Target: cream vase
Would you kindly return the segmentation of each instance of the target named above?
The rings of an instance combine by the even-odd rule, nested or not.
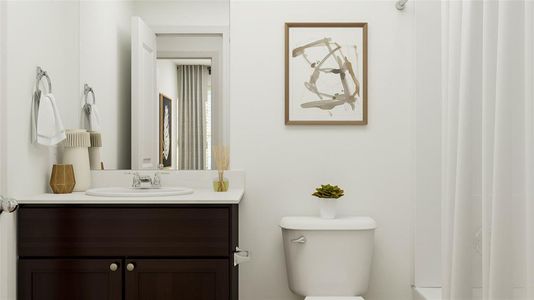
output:
[[[67,130],[66,133],[67,138],[63,143],[63,164],[72,164],[73,166],[76,184],[73,191],[76,192],[86,191],[91,186],[91,179],[89,155],[90,137],[88,131],[77,129]]]

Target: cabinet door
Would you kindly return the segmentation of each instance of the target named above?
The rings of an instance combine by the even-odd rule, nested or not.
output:
[[[108,259],[104,260],[94,259],[19,259],[19,265],[18,300],[25,300],[122,300],[122,270],[120,260],[116,260]]]
[[[228,275],[229,269],[227,259],[209,259],[205,260],[201,259],[189,260],[184,259],[170,260],[161,259],[147,260],[140,260],[132,259],[126,261],[126,300],[229,300],[229,279]]]

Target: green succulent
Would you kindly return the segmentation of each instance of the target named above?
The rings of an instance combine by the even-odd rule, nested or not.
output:
[[[321,185],[321,187],[317,188],[316,187],[316,191],[311,195],[318,197],[319,198],[330,198],[337,199],[343,196],[344,196],[344,191],[336,185],[337,186],[333,186],[329,184],[325,184],[327,185]]]

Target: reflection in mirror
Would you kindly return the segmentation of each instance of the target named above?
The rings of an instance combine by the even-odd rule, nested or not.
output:
[[[212,62],[211,58],[179,58],[173,59],[163,58],[157,60],[157,85],[160,96],[160,163],[162,168],[195,169],[211,169],[212,129],[212,100],[213,88],[211,82]]]
[[[222,94],[220,88],[221,76],[222,36],[217,34],[154,34],[140,19],[134,20],[132,47],[132,168],[151,169],[155,167],[162,169],[199,170],[212,169],[212,145],[221,143],[222,125]]]
[[[177,1],[80,1],[80,87],[86,82],[93,88],[100,116],[102,143],[102,160],[107,169],[214,169],[212,146],[227,144],[228,128],[227,108],[229,80],[229,4],[229,0]]]

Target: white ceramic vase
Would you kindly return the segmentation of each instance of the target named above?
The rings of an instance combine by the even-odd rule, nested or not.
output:
[[[101,134],[97,132],[93,131],[90,131],[90,141],[91,143],[89,149],[89,153],[90,169],[93,170],[102,170],[103,168],[103,164],[101,158],[101,151],[102,143]]]
[[[319,205],[320,217],[324,219],[332,219],[336,218],[336,212],[337,202],[338,200],[334,198],[319,198]]]
[[[67,137],[63,142],[63,164],[72,164],[73,166],[76,184],[73,191],[78,192],[85,191],[91,186],[91,179],[89,155],[88,149],[90,145],[90,138],[89,133],[85,130],[75,129],[65,131]]]

